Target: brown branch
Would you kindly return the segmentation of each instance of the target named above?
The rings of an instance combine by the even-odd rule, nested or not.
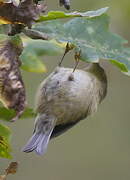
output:
[[[24,34],[32,39],[37,39],[48,40],[49,38],[49,36],[45,33],[44,33],[30,29],[23,29],[22,31]]]

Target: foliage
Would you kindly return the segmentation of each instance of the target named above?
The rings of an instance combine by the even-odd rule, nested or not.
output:
[[[48,21],[56,19],[65,18],[81,17],[89,17],[87,18],[97,17],[101,15],[107,11],[108,7],[104,8],[102,8],[95,11],[90,11],[83,13],[77,12],[67,13],[60,11],[51,11],[47,13],[49,14],[40,16],[38,20],[36,21],[39,22]]]
[[[8,109],[4,107],[0,107],[0,118],[5,121],[9,121],[14,117],[16,112],[13,110],[8,110]],[[21,116],[20,119],[32,118],[36,116],[36,114],[33,110],[32,108],[26,108],[24,112]]]
[[[127,41],[118,35],[110,32],[108,31],[109,23],[109,19],[107,15],[106,14],[102,14],[102,15],[91,18],[78,18],[67,21],[69,22],[63,23],[59,21],[52,21],[45,23],[36,25],[34,28],[40,31],[47,32],[52,38],[56,38],[57,41],[64,42],[68,41],[74,45],[75,47],[75,51],[81,51],[80,59],[87,62],[99,62],[100,59],[108,60],[119,68],[122,70],[120,71],[127,72],[129,75],[130,65],[130,61],[129,56],[130,58],[130,52],[129,48],[124,47],[123,45],[127,43]]]
[[[118,35],[109,31],[109,18],[106,12],[109,8],[102,8],[95,11],[90,11],[82,13],[80,12],[75,12],[67,13],[60,11],[51,11],[46,15],[41,14],[41,12],[45,11],[45,5],[37,6],[33,0],[24,1],[14,0],[7,1],[5,0],[1,0],[0,3],[0,71],[0,100],[5,107],[0,107],[0,117],[2,120],[9,121],[12,119],[23,118],[31,118],[36,116],[32,108],[25,108],[26,102],[26,97],[24,85],[20,71],[20,68],[29,72],[42,73],[46,72],[47,68],[42,61],[45,55],[52,56],[64,53],[67,43],[71,47],[68,51],[73,49],[74,54],[79,54],[79,59],[86,62],[92,63],[99,62],[100,58],[108,61],[119,68],[123,72],[128,75],[130,75],[130,47],[123,46],[128,42]],[[1,124],[0,125],[0,157],[11,158],[10,152],[11,151],[9,139],[11,134],[9,128]],[[62,21],[62,19],[66,19],[66,21]]]
[[[29,72],[41,73],[46,72],[46,68],[44,64],[41,61],[39,57],[43,57],[45,55],[57,55],[61,53],[63,53],[63,45],[53,40],[48,41],[36,40],[31,40],[29,41],[28,42],[26,47],[25,47],[21,56],[22,65],[21,68]],[[29,62],[28,60],[29,58]]]
[[[6,180],[7,176],[10,174],[15,174],[17,172],[18,166],[18,162],[11,162],[8,167],[8,168],[4,170],[4,174],[2,175],[0,175],[0,180]]]
[[[11,153],[11,150],[9,142],[11,132],[10,131],[8,127],[4,125],[0,124],[0,157],[7,158],[11,158],[10,151]]]

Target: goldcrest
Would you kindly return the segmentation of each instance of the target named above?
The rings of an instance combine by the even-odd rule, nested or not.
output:
[[[54,137],[58,136],[76,124],[81,120],[85,119],[87,116],[92,114],[97,111],[97,108],[106,95],[107,91],[107,78],[105,72],[101,66],[97,62],[89,65],[85,70],[76,69],[73,73],[73,69],[70,68],[58,67],[42,82],[38,90],[37,97],[36,107],[37,115],[35,123],[35,127],[34,132],[32,136],[25,147],[24,147],[23,151],[28,153],[34,151],[39,155],[45,154],[50,139]]]

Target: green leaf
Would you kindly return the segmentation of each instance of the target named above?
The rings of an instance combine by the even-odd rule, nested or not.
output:
[[[46,68],[44,64],[42,63],[40,59],[41,59],[43,55],[57,55],[61,53],[63,53],[63,47],[65,47],[66,46],[53,40],[49,41],[37,40],[29,40],[31,41],[27,42],[27,46],[25,47],[21,56],[22,64],[22,69],[27,70],[25,71],[40,73],[46,72]]]
[[[11,133],[8,127],[4,125],[0,124],[0,157],[7,158],[11,158],[10,151],[11,153],[10,140]],[[0,107],[0,119],[7,121],[9,121],[15,116],[15,112],[12,110],[7,109],[3,107]],[[26,108],[26,109],[20,118],[23,119],[35,117],[36,115],[33,110],[34,109],[28,108]]]
[[[10,110],[3,107],[0,107],[0,119],[7,121],[10,121],[15,115],[15,111],[14,110]],[[20,118],[21,119],[23,119],[35,117],[36,114],[34,112],[32,108],[26,108],[24,112]]]
[[[21,69],[22,67],[22,69],[27,71],[30,72],[41,73],[46,72],[46,68],[44,64],[43,64],[35,54],[34,52],[29,51],[25,53],[24,51],[21,57],[22,63]]]
[[[10,151],[11,153],[11,148],[9,142],[11,133],[8,127],[4,125],[0,124],[0,157],[5,158],[11,158]]]
[[[58,41],[53,40],[47,41],[43,40],[45,41],[41,40],[29,40],[31,41],[27,42],[27,46],[26,46],[24,51],[28,51],[26,52],[30,51],[32,54],[32,52],[36,54],[36,55],[40,57],[44,55],[57,55],[61,53],[63,53],[63,48],[66,46],[62,44],[57,42]]]
[[[8,36],[4,34],[0,34],[0,41],[4,41],[8,40]]]
[[[23,44],[21,39],[19,35],[13,35],[15,36],[10,36],[9,39],[11,42],[12,44],[13,42],[13,44],[16,48],[20,48],[23,49]]]
[[[21,67],[22,69],[27,71],[30,72],[41,73],[46,72],[46,68],[44,64],[41,62],[39,58],[35,52],[31,47],[29,48],[30,47],[26,47],[26,49],[25,47],[21,56],[22,65]]]
[[[125,64],[119,62],[114,60],[111,60],[110,62],[115,65],[120,69],[122,70],[120,71],[127,72],[128,71],[125,65]]]
[[[91,62],[99,62],[100,59],[108,60],[113,64],[118,67],[121,71],[126,73],[130,76],[130,48],[128,48],[123,45],[127,43],[127,41],[120,36],[109,31],[109,17],[101,10],[102,13],[98,14],[97,11],[93,11],[94,16],[87,18],[89,17],[83,17],[75,18],[64,23],[58,20],[55,20],[42,23],[39,23],[34,26],[34,30],[35,29],[48,34],[51,38],[56,40],[61,43],[65,42],[69,42],[75,46],[74,50],[78,52],[81,51],[81,55],[80,58],[82,61]],[[98,10],[99,13],[101,11],[99,10]]]
[[[49,14],[40,16],[40,18],[36,21],[39,22],[51,20],[63,18],[67,18],[80,17],[87,17],[89,18],[99,16],[104,13],[108,10],[108,7],[104,7],[106,8],[102,8],[95,11],[90,11],[82,13],[78,12],[66,13],[62,11],[51,11],[47,13]]]
[[[7,25],[0,25],[0,37],[2,33],[3,34],[7,34],[9,30],[9,26]]]

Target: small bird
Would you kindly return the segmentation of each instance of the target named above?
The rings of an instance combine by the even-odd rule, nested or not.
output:
[[[105,72],[101,66],[97,63],[91,63],[85,70],[76,69],[73,73],[73,69],[70,68],[58,67],[42,82],[39,88],[37,95],[36,110],[38,114],[36,118],[34,132],[32,136],[24,148],[23,151],[28,153],[34,151],[39,155],[45,154],[50,139],[54,137],[58,136],[72,127],[76,124],[81,120],[85,119],[87,116],[92,114],[97,111],[97,107],[106,95],[107,91],[107,78]]]

